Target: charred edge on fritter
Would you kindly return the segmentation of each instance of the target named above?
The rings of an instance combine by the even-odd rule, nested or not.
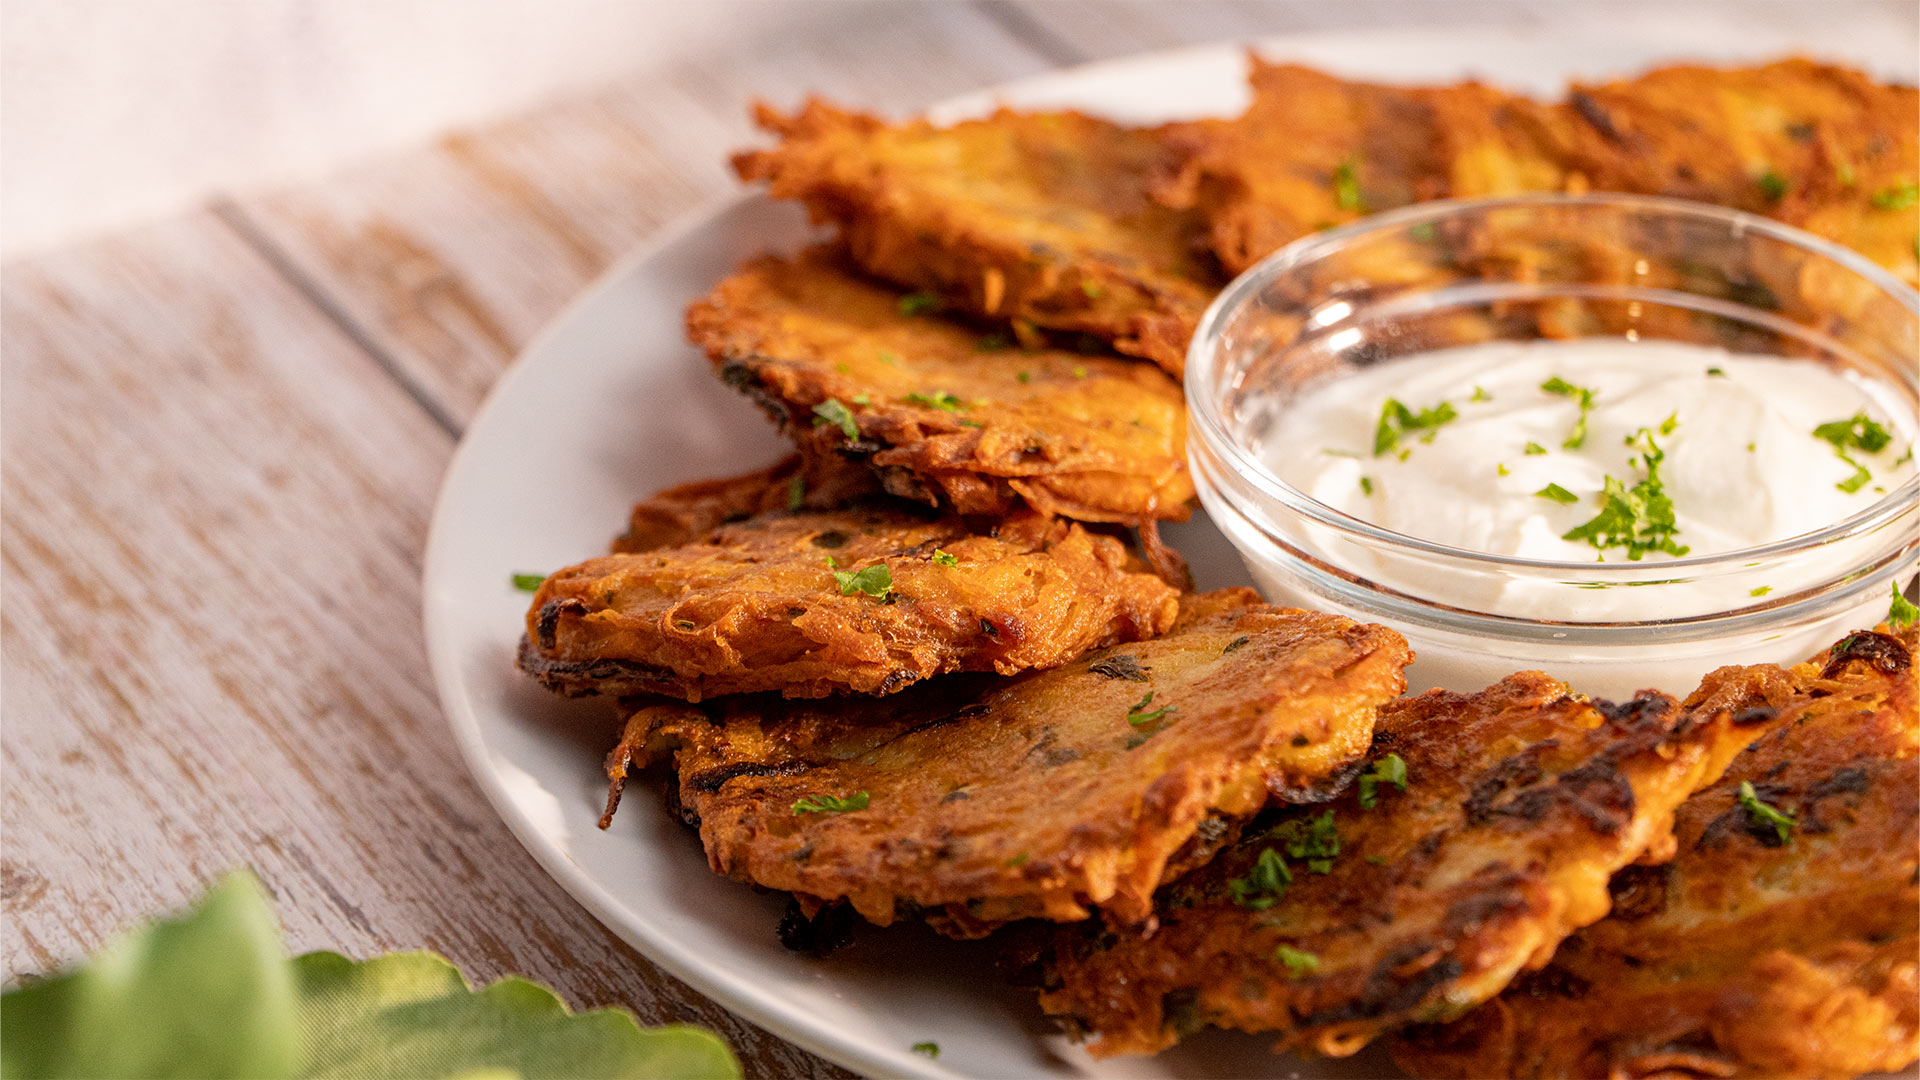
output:
[[[575,598],[561,598],[548,601],[542,606],[536,619],[536,628],[540,646],[545,649],[555,649],[558,623],[564,614],[585,615],[591,611],[584,602]]]
[[[625,680],[619,693],[643,692],[648,686],[671,684],[676,677],[670,670],[632,660],[603,658],[589,661],[564,661],[545,657],[523,634],[516,659],[519,667],[548,689],[566,697],[596,696],[605,692],[608,682],[617,678]],[[558,601],[554,603],[578,603],[578,601]]]
[[[1616,872],[1608,883],[1612,907],[1609,917],[1627,921],[1642,919],[1666,910],[1668,885],[1673,871],[1670,862],[1651,866],[1631,865]]]
[[[716,792],[727,782],[740,777],[781,777],[797,775],[819,767],[819,763],[803,761],[789,761],[777,763],[760,763],[746,762],[723,766],[688,775],[683,780],[684,787],[707,794]]]
[[[1904,645],[1894,637],[1872,631],[1862,631],[1850,635],[1834,646],[1821,675],[1825,679],[1835,678],[1843,671],[1848,663],[1856,661],[1864,662],[1880,673],[1891,675],[1908,669],[1911,665],[1911,655]]]
[[[818,960],[852,942],[854,928],[854,910],[847,904],[829,904],[822,907],[809,919],[798,900],[791,898],[777,926],[777,935],[782,945],[791,950],[808,954]]]
[[[1329,802],[1345,794],[1355,779],[1372,764],[1371,755],[1366,755],[1345,763],[1326,775],[1304,786],[1269,786],[1270,795],[1283,803],[1299,805]],[[1304,745],[1296,741],[1295,745]]]
[[[1581,116],[1609,141],[1624,148],[1628,141],[1627,137],[1621,132],[1604,106],[1585,91],[1575,90],[1569,96],[1569,102]]]

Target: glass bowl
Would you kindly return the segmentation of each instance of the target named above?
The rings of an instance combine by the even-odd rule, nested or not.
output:
[[[1743,550],[1647,561],[1559,562],[1475,552],[1394,532],[1337,509],[1281,479],[1262,459],[1287,450],[1286,406],[1298,396],[1334,380],[1433,350],[1492,341],[1591,340],[1683,342],[1822,364],[1869,382],[1912,437],[1920,419],[1920,294],[1862,256],[1799,230],[1746,213],[1671,199],[1598,194],[1538,195],[1421,204],[1302,239],[1242,274],[1211,305],[1191,343],[1186,368],[1191,464],[1201,501],[1272,600],[1388,624],[1406,635],[1420,656],[1408,674],[1413,686],[1474,691],[1514,670],[1537,667],[1590,694],[1620,698],[1647,687],[1684,697],[1706,672],[1728,663],[1799,662],[1848,632],[1884,620],[1893,587],[1920,559],[1920,478],[1909,477],[1871,505],[1814,532]]]

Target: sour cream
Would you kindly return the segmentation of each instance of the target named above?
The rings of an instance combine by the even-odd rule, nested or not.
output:
[[[1603,511],[1608,477],[1628,490],[1648,477],[1648,448],[1655,449],[1659,483],[1673,506],[1672,550],[1694,556],[1738,551],[1813,532],[1860,512],[1914,474],[1915,420],[1885,386],[1802,360],[1736,354],[1697,345],[1608,339],[1570,342],[1505,342],[1462,347],[1394,361],[1311,389],[1287,404],[1265,453],[1274,474],[1321,502],[1391,531],[1474,552],[1559,562],[1628,561],[1628,549],[1566,536]],[[1889,437],[1877,451],[1835,444],[1814,434],[1818,427],[1863,416]],[[1384,407],[1390,428],[1397,428],[1390,400],[1405,406],[1417,425],[1378,438]],[[1641,553],[1648,562],[1676,556],[1657,550]]]

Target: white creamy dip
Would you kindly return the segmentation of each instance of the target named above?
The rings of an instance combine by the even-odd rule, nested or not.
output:
[[[1660,486],[1672,503],[1674,544],[1697,556],[1740,550],[1816,531],[1866,508],[1914,473],[1915,422],[1881,386],[1805,361],[1743,355],[1682,343],[1606,341],[1504,342],[1450,349],[1381,365],[1310,390],[1286,408],[1265,458],[1275,474],[1319,501],[1395,532],[1477,552],[1553,561],[1628,561],[1630,551],[1562,537],[1601,512],[1607,476],[1630,490],[1645,477],[1644,438],[1658,448]],[[1849,464],[1815,428],[1863,414],[1890,436],[1875,453],[1848,444]],[[1401,432],[1391,448],[1376,455],[1376,431],[1388,398],[1431,421],[1451,409],[1454,419]],[[1584,441],[1566,446],[1580,418],[1579,387],[1592,391]],[[1555,378],[1577,389],[1554,394],[1541,388]],[[1642,553],[1647,561],[1674,557],[1659,550]],[[1641,447],[1627,445],[1645,428]]]

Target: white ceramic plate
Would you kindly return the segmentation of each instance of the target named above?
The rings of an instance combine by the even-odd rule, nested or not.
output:
[[[712,378],[707,361],[682,342],[682,308],[747,256],[796,247],[814,235],[796,209],[747,194],[687,221],[609,275],[554,322],[496,387],[467,434],[445,477],[426,552],[424,598],[427,643],[441,699],[463,756],[500,815],[546,870],[597,917],[654,962],[754,1023],[862,1074],[917,1077],[1110,1076],[1364,1076],[1394,1072],[1377,1050],[1345,1061],[1307,1063],[1269,1055],[1261,1039],[1210,1031],[1157,1058],[1098,1063],[1046,1029],[1029,993],[1002,987],[991,971],[992,945],[949,942],[915,926],[863,931],[857,944],[822,962],[785,951],[773,932],[785,901],[712,876],[694,835],[660,811],[659,779],[633,787],[611,831],[595,828],[605,788],[599,765],[615,736],[607,702],[564,702],[537,688],[512,665],[527,597],[509,587],[510,572],[549,570],[603,552],[635,499],[676,483],[746,471],[777,459],[785,444],[759,412]],[[1257,43],[1261,54],[1318,65],[1346,75],[1396,81],[1449,80],[1470,75],[1548,95],[1570,79],[1617,75],[1666,59],[1750,60],[1800,49],[1851,60],[1887,76],[1913,78],[1912,41],[1836,28],[1833,40],[1796,43],[1737,24],[1663,16],[1657,25],[1453,30],[1294,37]],[[1136,123],[1235,112],[1245,103],[1243,47],[1223,44],[1149,55],[1048,74],[946,103],[935,114],[946,121],[1004,102],[1023,107],[1075,107]],[[1203,519],[1170,532],[1206,587],[1248,582],[1231,548]],[[942,1048],[936,1061],[909,1050],[927,1040]]]

